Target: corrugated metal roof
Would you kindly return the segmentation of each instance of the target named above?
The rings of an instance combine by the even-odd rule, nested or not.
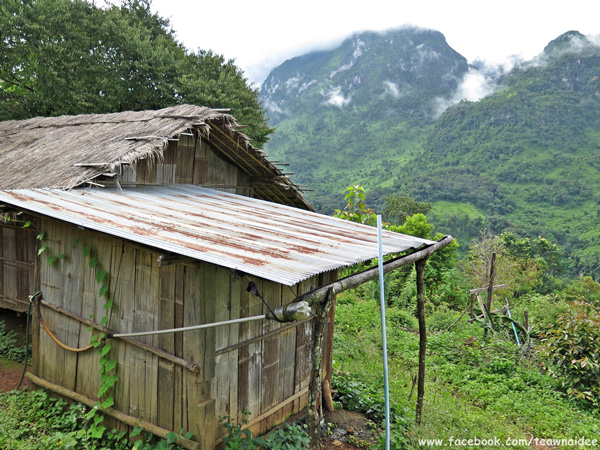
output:
[[[316,274],[377,257],[378,251],[376,228],[274,203],[233,194],[189,185],[172,185],[168,186],[146,186],[119,190],[115,188],[81,189],[68,191],[49,189],[32,189],[0,191],[0,202],[166,251],[233,269],[290,286]],[[383,254],[402,251],[434,242],[383,230]]]

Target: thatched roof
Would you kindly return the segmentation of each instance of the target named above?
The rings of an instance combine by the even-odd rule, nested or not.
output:
[[[0,189],[43,188],[70,189],[86,183],[107,172],[117,171],[121,163],[133,163],[141,159],[152,158],[161,158],[169,140],[188,130],[194,130],[208,138],[217,153],[249,175],[263,179],[262,187],[273,199],[286,200],[291,204],[305,208],[309,207],[296,186],[274,165],[267,160],[265,153],[249,144],[248,138],[238,130],[238,125],[232,116],[212,109],[190,105],[180,105],[153,111],[146,111],[52,117],[0,122]],[[214,142],[209,138],[215,134]]]

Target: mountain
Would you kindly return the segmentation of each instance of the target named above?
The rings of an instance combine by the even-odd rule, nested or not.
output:
[[[406,164],[404,174],[395,177],[394,189],[409,193],[418,200],[434,203],[435,223],[444,224],[448,231],[463,236],[463,241],[473,236],[475,229],[466,234],[460,232],[476,224],[479,228],[484,225],[496,232],[513,231],[525,236],[543,236],[557,243],[570,258],[571,272],[600,276],[600,146],[600,46],[578,32],[567,32],[551,42],[538,57],[516,68],[504,77],[497,92],[477,102],[463,102],[446,110],[422,145],[422,151]]]
[[[446,44],[442,35],[436,31],[404,28],[384,34],[365,33],[354,36],[335,49],[294,58],[274,70],[266,80],[261,94],[277,132],[265,150],[273,157],[290,162],[297,181],[316,188],[308,197],[324,214],[343,206],[343,188],[356,182],[367,188],[367,200],[379,212],[387,194],[407,195],[435,205],[429,215],[437,230],[458,237],[464,248],[485,227],[495,232],[512,231],[524,237],[545,237],[558,244],[566,255],[568,273],[600,276],[600,132],[600,40],[571,30],[555,39],[535,59],[521,63],[508,73],[499,73],[493,93],[477,101],[460,100],[461,85],[477,70]]]
[[[403,161],[433,127],[441,106],[449,102],[469,68],[466,59],[448,46],[443,35],[436,31],[413,28],[402,28],[384,33],[365,32],[352,36],[335,49],[311,53],[288,60],[273,70],[262,85],[260,98],[267,109],[270,123],[277,131],[265,148],[269,156],[289,163],[298,183],[305,183],[316,190],[309,197],[317,209],[329,214],[339,205],[346,186],[357,182],[373,187],[386,184],[386,176]],[[377,183],[372,181],[378,173]]]

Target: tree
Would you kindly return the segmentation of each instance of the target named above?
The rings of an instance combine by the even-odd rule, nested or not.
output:
[[[367,207],[365,203],[366,195],[365,189],[359,185],[353,185],[346,188],[345,200],[348,202],[343,210],[337,209],[335,210],[334,217],[359,223],[367,224],[375,227],[377,223],[377,216],[371,208]]]
[[[418,202],[408,195],[405,194],[401,196],[395,195],[388,195],[385,199],[385,206],[382,214],[385,220],[395,225],[401,225],[406,221],[407,217],[417,214],[426,214],[431,210],[432,206],[431,204],[423,202]]]
[[[258,91],[250,87],[241,70],[231,62],[208,51],[189,52],[176,40],[168,20],[150,12],[150,0],[127,0],[120,6],[98,7],[90,0],[4,0],[0,6],[0,120],[21,119],[37,116],[55,116],[65,114],[106,113],[128,110],[157,109],[182,103],[191,103],[209,107],[230,108],[233,115],[242,123],[249,126],[247,133],[256,146],[262,146],[273,131],[268,125],[258,98]]]

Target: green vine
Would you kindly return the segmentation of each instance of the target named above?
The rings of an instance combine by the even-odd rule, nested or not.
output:
[[[104,416],[98,412],[114,406],[114,387],[119,378],[116,372],[118,361],[111,356],[112,346],[106,342],[106,332],[92,335],[91,343],[98,351],[100,356],[99,361],[99,372],[101,381],[97,396],[99,400],[89,412],[87,417],[91,422],[90,428],[86,431],[81,429],[91,437],[98,438],[102,437],[106,429],[102,424]],[[88,261],[88,266],[91,270],[95,270],[95,281],[100,287],[98,293],[98,298],[104,298],[104,303],[103,307],[105,314],[100,320],[99,325],[106,328],[110,318],[110,312],[113,306],[114,302],[110,295],[109,286],[110,277],[108,272],[103,269],[99,261],[95,256],[90,245],[86,245],[83,249],[83,256]],[[79,246],[80,240],[73,241],[73,247]],[[94,327],[90,327],[90,333]]]

